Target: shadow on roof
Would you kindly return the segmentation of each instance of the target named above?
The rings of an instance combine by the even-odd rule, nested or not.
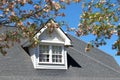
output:
[[[81,68],[83,67],[79,65],[69,54],[67,54],[68,64],[68,69],[70,66],[75,67]]]

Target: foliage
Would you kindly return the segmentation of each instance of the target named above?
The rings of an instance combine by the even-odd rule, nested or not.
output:
[[[117,34],[118,40],[114,43],[113,44],[112,49],[117,49],[118,53],[116,54],[119,55],[120,49],[120,36],[119,32],[120,34],[119,26],[118,21],[119,23],[119,17],[120,15],[118,13],[119,6],[114,4],[112,1],[113,0],[91,0],[91,1],[87,3],[85,1],[83,4],[82,15],[79,17],[81,17],[80,24],[78,26],[78,30],[76,32],[78,36],[92,34],[97,38],[89,43],[88,44],[86,48],[86,51],[89,51],[90,49],[90,47],[94,47],[94,46],[98,47],[104,45],[106,45],[106,39],[110,39],[112,35]]]
[[[81,36],[85,35],[92,34],[96,36],[96,40],[93,40],[90,44],[89,42],[85,50],[88,51],[89,51],[91,46],[96,46],[96,47],[107,44],[106,43],[105,40],[108,39],[110,39],[112,35],[116,32],[118,36],[118,40],[113,44],[113,49],[117,49],[119,53],[120,51],[120,29],[119,31],[120,25],[116,24],[119,20],[117,12],[119,12],[119,7],[114,5],[111,1],[113,0],[104,1],[106,0],[92,0],[88,1],[76,0],[0,0],[0,26],[3,27],[11,26],[16,28],[16,30],[10,31],[8,30],[4,33],[0,33],[0,41],[3,43],[0,43],[0,51],[3,55],[7,53],[6,52],[4,49],[4,48],[8,48],[11,46],[7,43],[12,42],[12,43],[16,42],[20,42],[22,38],[26,38],[33,42],[33,45],[38,43],[38,40],[35,38],[33,38],[39,28],[40,27],[44,26],[47,21],[51,18],[61,17],[65,17],[65,16],[64,12],[61,12],[61,9],[65,9],[66,5],[70,5],[70,3],[82,3],[82,13],[80,17],[80,22],[78,26],[78,29],[76,29],[76,34],[77,36]],[[55,28],[59,26],[58,25],[51,23],[47,24],[47,25],[50,31],[51,30],[55,27]],[[67,27],[67,28],[72,31],[75,29]],[[62,24],[58,24],[61,25],[67,25],[63,23]]]

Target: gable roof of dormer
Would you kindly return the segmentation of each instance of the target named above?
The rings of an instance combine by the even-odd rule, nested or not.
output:
[[[54,28],[54,29],[61,37],[64,41],[64,45],[66,46],[70,46],[71,44],[71,40],[70,39],[59,26],[53,19],[49,19],[45,24],[41,24],[41,27],[37,29],[36,34],[35,32],[35,37],[37,37],[37,39],[40,35],[41,37],[41,35],[46,29],[51,28],[51,29]],[[25,47],[30,45],[32,44],[28,41],[27,41],[21,46]],[[50,27],[49,24],[53,24],[55,24]]]

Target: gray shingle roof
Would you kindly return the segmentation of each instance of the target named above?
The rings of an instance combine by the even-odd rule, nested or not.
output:
[[[73,47],[71,47],[67,48],[68,54],[68,70],[35,70],[33,67],[30,57],[24,50],[21,46],[17,44],[9,50],[8,49],[8,53],[5,57],[0,54],[0,80],[120,80],[120,68],[113,58],[107,54],[97,49],[92,49],[90,52],[86,53],[84,52],[84,48],[86,44],[82,41],[79,40],[72,36],[68,35],[69,37],[72,41]]]

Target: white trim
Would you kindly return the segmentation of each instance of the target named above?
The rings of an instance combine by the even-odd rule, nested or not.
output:
[[[68,68],[67,63],[67,52],[64,47],[65,45],[69,45],[67,46],[71,45],[71,41],[60,28],[56,28],[53,30],[55,30],[57,34],[59,34],[60,39],[53,39],[53,41],[50,41],[50,39],[48,40],[46,37],[44,40],[44,38],[42,38],[43,40],[40,40],[40,44],[43,45],[41,44],[46,45],[50,45],[49,48],[49,62],[39,62],[39,45],[37,46],[36,47],[38,51],[36,53],[34,49],[34,54],[31,55],[31,58],[33,62],[35,70],[36,69],[67,69]],[[60,63],[56,61],[56,63],[53,63],[52,60],[52,45],[55,46],[62,46],[62,62],[60,62]],[[35,35],[34,39],[35,38],[39,39],[40,35],[42,37],[41,34],[47,29],[47,26],[45,26]],[[28,42],[24,45],[26,46],[31,45],[31,44],[32,43]],[[51,20],[54,24],[55,22]],[[45,40],[46,39],[47,39],[47,40]]]
[[[71,41],[65,34],[61,29],[62,28],[55,28],[54,30],[62,37],[64,41],[64,45],[71,45]],[[34,37],[35,38],[39,38],[39,37],[47,28],[46,24]],[[30,44],[32,43],[28,40],[26,41],[23,43],[22,43],[24,47],[32,45]],[[52,19],[51,21],[56,24]],[[60,41],[60,43],[61,43],[61,42]]]
[[[38,58],[37,57],[37,62],[40,64],[64,64],[65,62],[64,61],[65,57],[63,56],[65,56],[64,52],[65,54],[64,50],[64,46],[62,45],[54,45],[50,44],[50,45],[47,44],[48,47],[49,45],[49,62],[39,62],[39,56],[40,52],[39,51],[40,48],[39,47],[38,45],[38,49],[39,48],[38,50],[37,56]],[[62,62],[52,62],[52,46],[60,46],[62,49]],[[45,43],[44,45],[46,45]]]
[[[62,44],[66,44],[64,42],[60,41],[50,41],[46,40],[42,40],[39,42],[46,43],[53,43]]]
[[[64,40],[65,41],[65,45],[71,45],[71,41],[70,40],[63,32],[60,28],[56,28],[55,30],[57,30],[57,31],[61,36]]]
[[[68,69],[67,57],[67,51],[64,51],[65,55],[65,60],[64,58],[65,62],[64,60],[65,64],[65,69]]]
[[[37,64],[35,69],[68,69],[67,62],[67,51],[64,51],[64,55],[65,57],[64,62],[66,63],[62,64],[45,64],[39,63]]]
[[[49,58],[50,62],[48,63],[52,63],[52,47],[53,46],[49,45],[49,55],[50,57]]]
[[[50,59],[49,58],[50,62],[39,62],[39,45],[37,46],[36,47],[38,51],[37,52],[36,56],[35,56],[35,62],[32,63],[37,63],[34,66],[35,69],[67,69],[67,56],[66,56],[66,52],[64,48],[64,45],[62,44],[61,45],[58,45],[58,44],[49,44],[49,45],[48,44],[44,44],[44,45],[48,45],[49,46],[49,54],[51,54]],[[61,46],[62,47],[62,62],[60,63],[58,62],[58,63],[54,63],[54,62],[52,62],[52,46]],[[43,43],[42,43],[43,44]]]
[[[35,36],[36,38],[40,38],[38,37],[48,28],[46,26],[42,28]]]
[[[54,30],[63,38],[64,42],[60,41],[56,41],[52,42],[53,41],[47,41],[41,40],[41,42],[48,42],[52,43],[56,42],[57,43],[61,43],[65,45],[71,45],[71,41],[60,28],[55,28]],[[37,33],[35,37],[39,38],[39,37],[42,33],[43,32],[47,29],[47,26],[46,26],[40,30],[41,31]]]
[[[38,66],[34,69],[67,69],[65,65],[45,65],[47,66],[43,65],[38,65],[40,66],[36,65]]]
[[[33,55],[31,55],[31,59],[34,59],[32,61],[33,62],[33,65],[35,69],[67,69],[69,67],[67,66],[67,51],[65,51],[65,47],[64,50],[62,51],[64,54],[63,54],[64,55],[64,59],[63,59],[64,61],[63,61],[64,63],[59,64],[59,63],[39,63],[39,57],[38,56],[40,55],[38,53],[37,54],[35,53]],[[37,46],[36,48],[37,48],[37,51],[39,51],[39,47]],[[34,49],[34,52],[35,52],[35,49]],[[63,46],[64,47],[64,46]],[[33,56],[33,57],[32,57]]]

